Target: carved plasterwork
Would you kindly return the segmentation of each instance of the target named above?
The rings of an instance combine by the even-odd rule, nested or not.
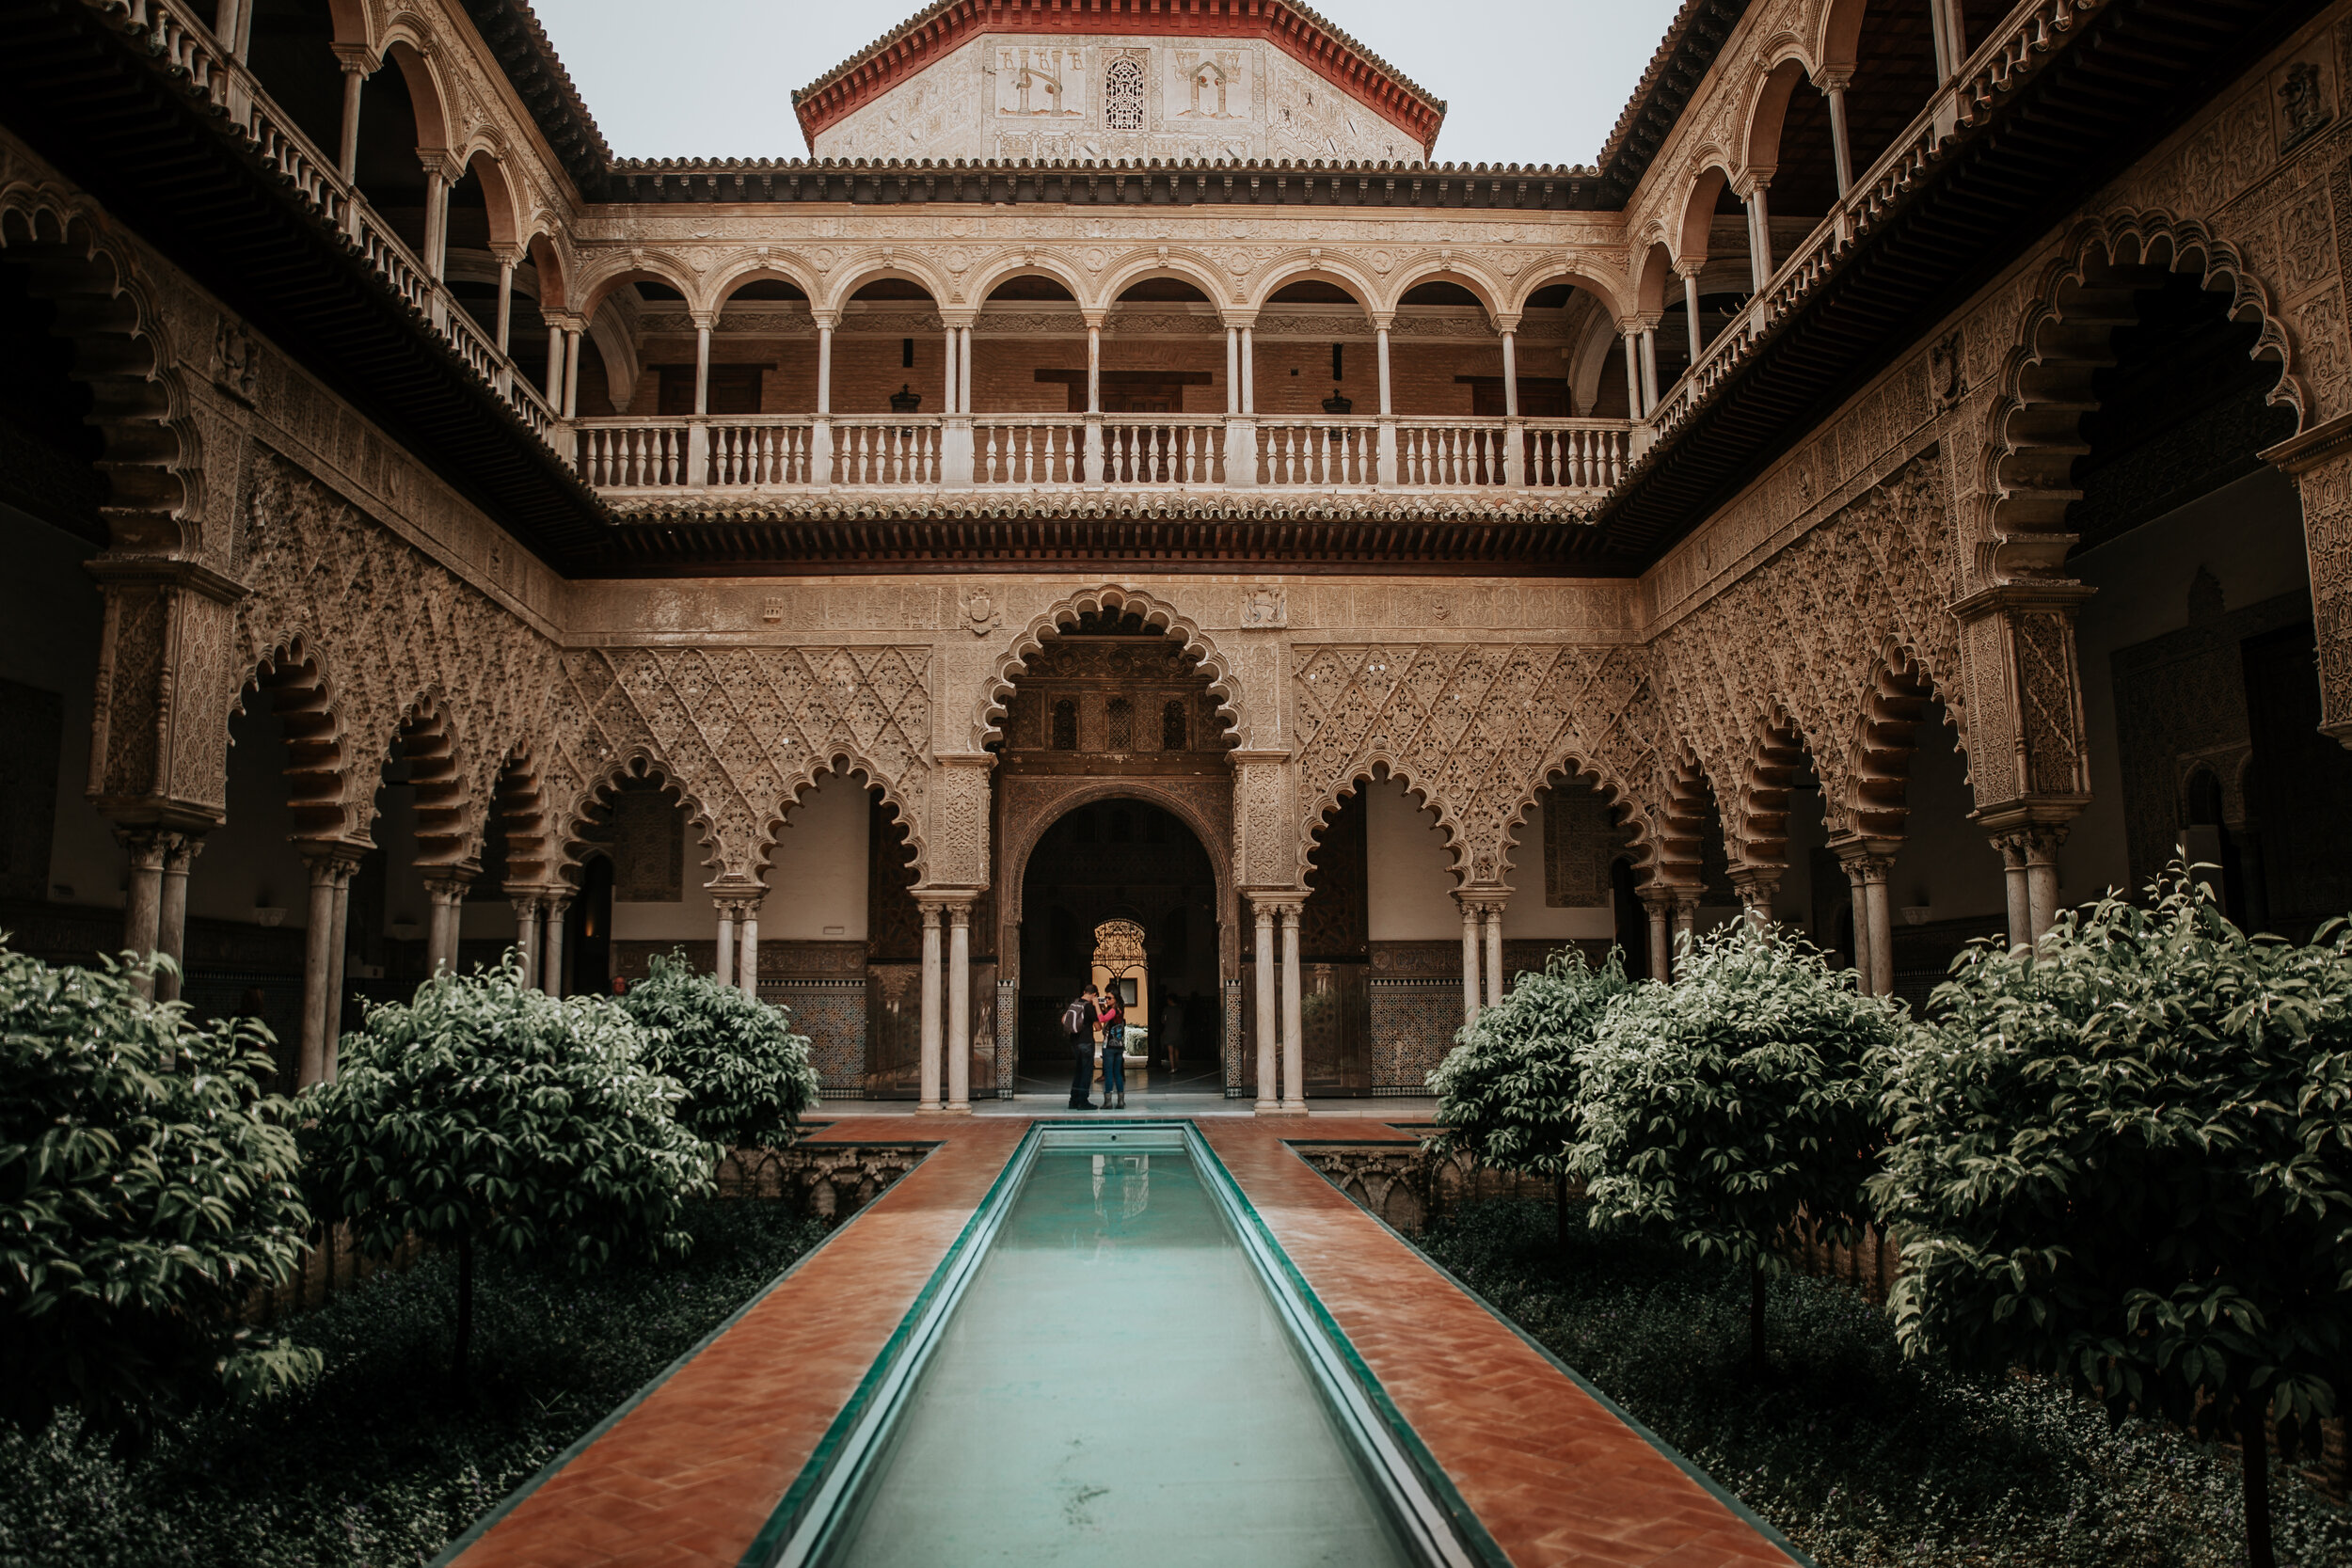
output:
[[[1002,736],[1001,728],[1015,682],[1030,659],[1055,636],[1057,626],[1089,612],[1138,616],[1147,626],[1164,629],[1198,665],[1218,705],[1218,718],[1248,737],[1254,719],[1274,728],[1272,716],[1259,713],[1276,701],[1267,682],[1248,680],[1194,621],[1151,594],[1120,585],[1105,585],[1061,596],[1052,607],[1033,616],[996,660],[972,721],[970,749],[976,751]]]
[[[1297,849],[1302,874],[1309,835],[1346,794],[1382,767],[1436,811],[1463,886],[1498,887],[1511,840],[1536,791],[1556,772],[1591,773],[1613,802],[1622,801],[1638,823],[1656,744],[1646,658],[1639,650],[1512,644],[1393,644],[1298,648],[1292,685],[1297,707],[1297,758],[1302,813]]]

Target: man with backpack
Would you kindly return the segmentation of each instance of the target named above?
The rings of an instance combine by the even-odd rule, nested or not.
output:
[[[1074,1061],[1069,1105],[1072,1109],[1094,1109],[1089,1097],[1095,1063],[1093,1036],[1097,1023],[1097,988],[1089,982],[1066,1009],[1060,1021],[1070,1037]]]

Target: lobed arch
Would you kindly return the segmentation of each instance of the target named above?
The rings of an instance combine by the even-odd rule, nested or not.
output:
[[[75,345],[70,377],[89,386],[94,403],[87,420],[99,430],[103,445],[96,467],[108,484],[99,510],[113,550],[125,554],[178,557],[202,547],[203,466],[200,436],[179,365],[183,361],[145,277],[95,202],[58,186],[19,181],[0,187],[0,257],[28,269],[30,292],[56,307],[56,331]]]
[[[1769,711],[1756,719],[1740,769],[1740,779],[1730,811],[1724,813],[1728,857],[1735,868],[1785,870],[1788,864],[1788,819],[1791,786],[1805,767],[1811,750],[1800,725],[1785,706],[1775,701]]]
[[[895,279],[913,283],[927,291],[935,308],[944,308],[956,294],[951,281],[938,273],[925,258],[892,250],[869,252],[845,261],[834,275],[831,292],[822,297],[811,293],[812,307],[838,318],[860,288],[877,280]]]
[[[919,884],[927,879],[929,862],[919,808],[875,761],[836,738],[823,750],[821,759],[814,752],[803,767],[782,782],[771,810],[764,810],[758,819],[753,849],[754,879],[765,887],[771,857],[787,819],[819,781],[829,776],[862,782],[865,788],[877,793],[900,824]]]
[[[1832,835],[1848,834],[1876,840],[1899,840],[1904,835],[1909,811],[1907,795],[1912,759],[1917,749],[1917,729],[1931,703],[1942,700],[1937,681],[1910,647],[1891,639],[1875,659],[1862,689],[1845,748],[1843,789],[1834,796],[1825,791],[1825,816]]]
[[[584,275],[576,281],[580,302],[575,309],[567,297],[561,308],[586,320],[591,317],[621,287],[641,281],[654,281],[677,291],[689,303],[689,309],[697,309],[693,303],[700,289],[691,281],[687,269],[663,254],[648,253],[641,256],[626,257],[601,270],[583,269]],[[548,309],[543,283],[542,309]],[[536,261],[538,241],[534,240],[533,257]]]
[[[421,870],[461,865],[478,858],[466,749],[447,704],[437,693],[428,692],[410,705],[392,734],[408,765],[410,784],[416,793],[417,864]]]
[[[821,295],[823,286],[816,272],[795,254],[749,255],[722,265],[703,291],[709,311],[720,311],[737,292],[753,283],[768,281],[785,282],[799,289],[812,303]]]
[[[246,708],[248,692],[266,698],[280,725],[289,758],[285,772],[288,810],[294,825],[290,837],[298,844],[362,840],[347,806],[348,760],[343,712],[324,657],[306,635],[296,632],[274,643],[247,672],[230,698],[221,729],[234,744],[227,721]]]
[[[1702,884],[1703,844],[1709,800],[1716,801],[1720,817],[1720,797],[1713,791],[1710,776],[1695,752],[1686,742],[1673,762],[1662,770],[1650,880],[1680,894],[1696,895]]]
[[[1261,270],[1247,294],[1246,307],[1253,312],[1264,309],[1282,288],[1299,281],[1318,281],[1330,284],[1349,293],[1369,317],[1375,311],[1379,291],[1368,275],[1353,262],[1331,256],[1299,249],[1279,258]]]
[[[622,784],[633,780],[656,783],[661,794],[685,808],[690,825],[706,852],[700,863],[709,867],[718,864],[718,832],[715,816],[686,779],[647,747],[635,747],[591,773],[573,799],[551,810],[527,742],[516,748],[501,769],[501,778],[527,782],[528,791],[501,786],[498,797],[500,813],[508,823],[509,881],[518,885],[541,885],[558,880],[577,886],[580,871],[596,848],[582,835],[593,813],[608,805]],[[530,824],[535,815],[533,835],[542,846],[532,875],[518,875],[517,823]]]
[[[1401,784],[1419,810],[1435,812],[1458,888],[1466,890],[1477,884],[1473,849],[1458,814],[1414,775],[1406,764],[1383,749],[1358,757],[1348,771],[1333,781],[1309,809],[1298,834],[1296,886],[1305,887],[1311,855],[1334,813],[1364,784],[1391,780]]]
[[[1633,830],[1633,839],[1619,854],[1629,859],[1638,879],[1650,876],[1658,848],[1651,816],[1624,781],[1613,779],[1604,767],[1572,751],[1557,753],[1534,774],[1534,780],[1502,825],[1502,839],[1498,850],[1498,869],[1510,851],[1518,847],[1518,836],[1537,792],[1572,780],[1587,780],[1599,795],[1619,827]]]
[[[506,887],[543,887],[568,876],[568,866],[559,863],[552,814],[549,810],[545,768],[529,741],[519,742],[504,755],[492,780],[489,809],[503,826],[506,844]]]
[[[1017,679],[1048,639],[1059,635],[1059,625],[1091,611],[1119,610],[1120,614],[1135,613],[1150,627],[1179,641],[1184,653],[1195,658],[1218,702],[1217,712],[1235,735],[1246,738],[1252,734],[1259,703],[1274,701],[1273,694],[1248,691],[1233,664],[1195,622],[1146,592],[1109,583],[1068,594],[1028,623],[997,659],[979,694],[971,729],[971,747],[975,752],[1002,739],[1002,723]]]
[[[2310,427],[2316,410],[2295,358],[2294,339],[2271,302],[2271,293],[2236,249],[2200,222],[2152,212],[2124,212],[2080,224],[2044,272],[2022,318],[2017,340],[1997,371],[1996,390],[1986,418],[1981,487],[1990,509],[1976,566],[1983,574],[2061,574],[2070,535],[2065,514],[2079,493],[2072,484],[2073,463],[2083,451],[2080,417],[2098,404],[2091,377],[2113,361],[2112,333],[2137,319],[2129,295],[2148,276],[2194,275],[2207,290],[2231,293],[2230,318],[2260,323],[2252,358],[2277,360],[2280,376],[2265,402],[2295,410],[2298,432]]]

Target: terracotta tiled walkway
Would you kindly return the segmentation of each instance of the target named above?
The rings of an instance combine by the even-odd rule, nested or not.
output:
[[[459,1568],[734,1568],[1026,1131],[1026,1119],[860,1116],[818,1134],[818,1140],[935,1142],[937,1148],[722,1336],[487,1530],[458,1560]],[[1299,1161],[1282,1139],[1331,1136],[1328,1125],[1216,1117],[1200,1125],[1282,1244],[1469,1504],[1515,1563],[1716,1568],[1788,1562],[1784,1554]],[[1401,1136],[1374,1122],[1357,1122],[1346,1138]]]

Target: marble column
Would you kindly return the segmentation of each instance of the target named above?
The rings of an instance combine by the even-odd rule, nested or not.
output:
[[[1848,84],[1843,77],[1824,76],[1820,84],[1827,100],[1836,189],[1840,200],[1846,197],[1852,183],[1851,143],[1846,119],[1845,89]]]
[[[1703,346],[1697,273],[1695,269],[1682,274],[1686,307],[1687,331],[1690,362],[1695,366],[1701,357]]]
[[[339,871],[339,857],[332,851],[304,851],[310,883],[307,911],[303,1012],[297,1067],[297,1086],[304,1087],[326,1080],[326,1021],[331,980],[331,945],[334,935],[335,885]]]
[[[1695,934],[1695,920],[1700,895],[1698,889],[1677,889],[1674,901],[1673,925],[1675,936],[1676,971],[1677,979],[1687,962],[1687,956]]]
[[[1848,877],[1850,889],[1850,912],[1853,944],[1852,958],[1860,993],[1866,996],[1875,994],[1873,988],[1874,968],[1871,958],[1868,904],[1864,869],[1859,857],[1850,858],[1841,854],[1840,859]]]
[[[2011,947],[2031,948],[2054,923],[2058,901],[2057,854],[2068,832],[2067,822],[2043,820],[2008,826],[1992,835],[1993,844],[2003,855]]]
[[[165,854],[160,890],[156,950],[173,962],[171,971],[157,973],[154,990],[158,1000],[176,1000],[182,995],[185,957],[185,929],[188,879],[192,862],[204,844],[200,836],[183,832],[166,834]]]
[[[559,998],[566,994],[564,965],[565,921],[571,902],[570,898],[558,896],[545,900],[543,908],[543,958],[541,965],[542,989],[548,996]]]
[[[1284,1113],[1304,1115],[1303,1020],[1299,901],[1285,902],[1280,911],[1282,943],[1281,1005],[1282,1098],[1279,1109]]]
[[[1772,924],[1772,903],[1783,875],[1781,867],[1747,867],[1731,873],[1729,879],[1740,896],[1743,911],[1748,922],[1758,930],[1768,930]]]
[[[1897,841],[1871,839],[1831,846],[1845,865],[1854,898],[1855,963],[1863,978],[1863,993],[1874,996],[1891,995],[1893,988],[1892,913],[1885,879],[1893,863]]]
[[[920,1087],[919,1113],[938,1113],[942,1108],[942,1022],[940,1014],[940,985],[942,977],[941,909],[938,903],[927,900],[921,903],[920,1053]]]
[[[946,1054],[947,1111],[968,1113],[971,1107],[970,939],[971,903],[960,901],[947,906],[949,927],[947,983],[948,992],[946,1047]]]
[[[714,971],[715,977],[722,986],[736,985],[735,965],[737,946],[736,927],[738,906],[735,901],[723,899],[717,902],[717,942]]]
[[[462,870],[437,870],[427,872],[423,879],[431,901],[427,958],[429,975],[454,972],[457,966],[463,904],[473,875]]]
[[[345,995],[345,982],[348,956],[350,883],[358,867],[356,860],[343,863],[335,880],[323,1038],[325,1078],[331,1083],[338,1075],[341,1030]]]
[[[143,993],[153,994],[152,975],[143,971],[147,960],[159,949],[164,868],[168,853],[166,832],[151,827],[118,830],[117,836],[127,851],[129,865],[126,890],[123,946],[143,968],[134,983]]]
[[[1485,935],[1486,959],[1486,1006],[1495,1006],[1502,1001],[1504,993],[1504,973],[1502,927],[1504,911],[1502,902],[1488,903],[1482,911]]]
[[[1648,945],[1648,966],[1650,978],[1661,983],[1670,982],[1672,975],[1673,948],[1671,922],[1674,900],[1671,890],[1660,883],[1637,889],[1637,897],[1644,907]]]
[[[521,971],[520,983],[524,988],[536,989],[540,986],[540,966],[544,939],[542,901],[535,894],[509,898],[516,919],[516,947]]]
[[[1252,897],[1255,925],[1255,998],[1257,1097],[1253,1107],[1258,1115],[1271,1114],[1279,1110],[1279,1085],[1278,1060],[1275,905]]]
[[[1480,944],[1480,911],[1478,906],[1456,894],[1462,911],[1462,970],[1465,1024],[1474,1023],[1481,1009]]]

